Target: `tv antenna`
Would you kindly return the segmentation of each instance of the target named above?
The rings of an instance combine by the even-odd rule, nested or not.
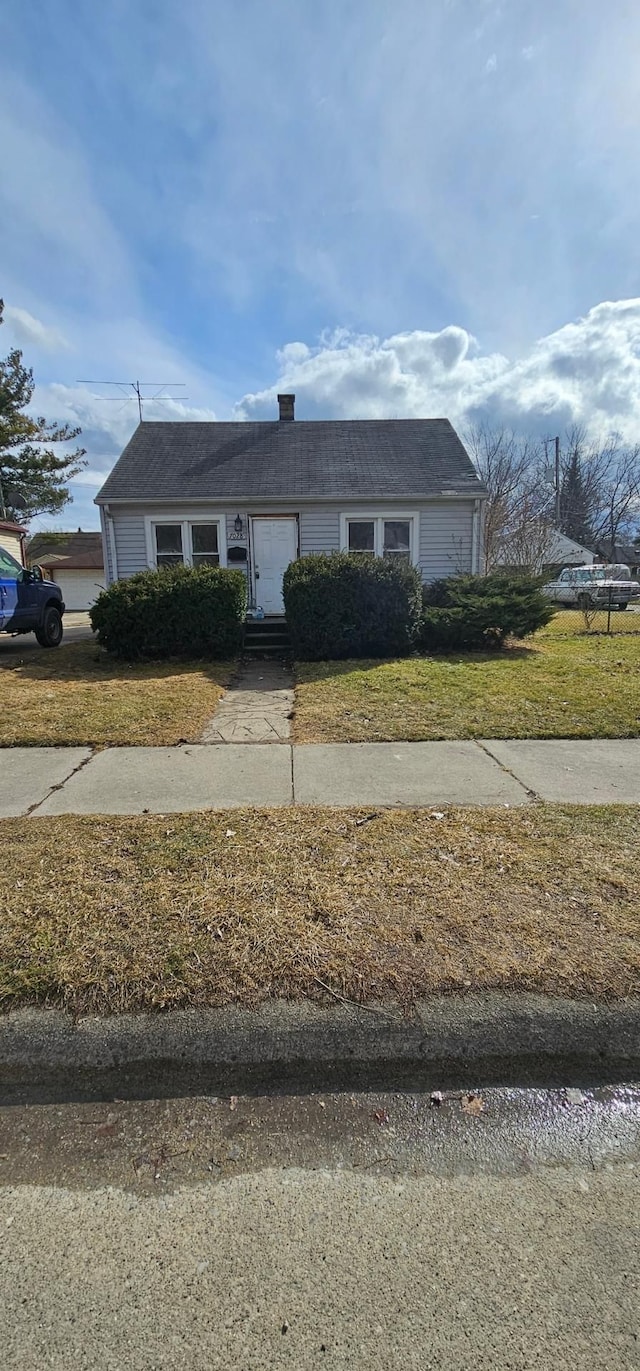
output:
[[[157,400],[162,403],[162,392],[169,387],[178,388],[183,388],[185,383],[176,383],[172,382],[166,383],[131,381],[124,382],[108,380],[78,380],[75,384],[88,385],[111,386],[119,388],[124,398],[125,404],[137,397],[140,423],[143,418],[143,403]],[[107,401],[120,400],[119,396],[100,396],[95,398]],[[143,394],[143,388],[158,387],[154,395]],[[183,400],[190,397],[174,397]],[[166,395],[164,399],[175,398]],[[133,395],[129,395],[127,391],[133,391]]]

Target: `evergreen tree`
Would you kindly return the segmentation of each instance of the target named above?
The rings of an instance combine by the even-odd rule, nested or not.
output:
[[[593,500],[586,485],[582,470],[580,455],[577,443],[573,447],[562,478],[560,496],[560,531],[581,545],[589,547],[593,544],[595,536],[592,523],[593,513]]]
[[[55,452],[51,445],[72,442],[80,433],[80,429],[48,422],[27,412],[35,390],[32,370],[23,364],[21,351],[13,348],[5,358],[0,360],[0,518],[27,522],[39,513],[58,513],[71,499],[66,484],[87,464],[82,460],[85,449]],[[0,323],[2,323],[3,303],[0,299]]]

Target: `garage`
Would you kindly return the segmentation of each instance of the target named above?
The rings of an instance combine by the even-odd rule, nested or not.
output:
[[[78,529],[77,532],[61,532],[35,533],[28,546],[27,553],[29,565],[40,565],[44,574],[60,586],[67,611],[72,612],[85,612],[89,610],[106,584],[103,560],[102,539],[100,533]]]
[[[62,568],[55,566],[51,568],[53,580],[60,586],[67,611],[71,612],[86,611],[94,604],[104,584],[100,579],[100,570],[92,571],[77,569]]]

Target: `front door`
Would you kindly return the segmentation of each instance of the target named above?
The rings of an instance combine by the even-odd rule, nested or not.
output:
[[[284,613],[282,586],[284,572],[290,563],[296,559],[298,538],[297,520],[294,516],[277,518],[254,518],[252,522],[256,604],[267,614],[279,615]]]

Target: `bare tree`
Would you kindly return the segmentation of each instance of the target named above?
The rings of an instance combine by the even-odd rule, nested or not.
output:
[[[549,514],[549,489],[545,484],[543,468],[543,444],[503,427],[494,429],[482,424],[471,429],[466,436],[466,443],[479,475],[488,491],[484,531],[485,568],[490,571],[497,565],[539,566],[542,543],[546,547],[551,531],[551,520]]]
[[[614,556],[617,542],[627,539],[631,542],[640,511],[640,445],[627,446],[616,433],[601,441],[588,439],[584,428],[574,427],[567,435],[563,459],[563,489],[577,485],[580,493],[580,512],[592,533],[594,547],[604,548],[607,555]],[[561,528],[572,536],[568,525],[571,520],[571,511],[563,502]]]
[[[472,428],[466,436],[467,448],[488,491],[484,535],[486,570],[503,564],[538,570],[554,558],[554,531],[557,527],[552,474],[547,463],[548,442],[518,434],[507,428],[482,425]],[[559,531],[590,548],[601,550],[607,556],[615,557],[616,544],[623,540],[631,541],[640,516],[640,445],[626,446],[616,433],[605,440],[590,439],[585,428],[577,425],[566,432],[561,449],[560,512]]]

